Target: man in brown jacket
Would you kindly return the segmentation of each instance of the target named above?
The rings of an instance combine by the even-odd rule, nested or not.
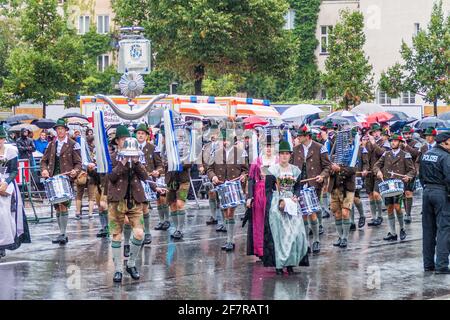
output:
[[[82,165],[81,156],[81,149],[79,144],[73,140],[69,138],[67,133],[69,129],[64,119],[58,119],[54,127],[57,133],[57,140],[50,142],[41,161],[41,172],[43,178],[49,178],[63,173],[69,175],[73,180],[81,170]],[[60,235],[51,242],[63,245],[68,242],[68,238],[65,234],[68,220],[68,210],[72,201],[69,201],[54,205],[57,219],[60,230]]]
[[[246,163],[246,152],[241,148],[233,144],[234,139],[234,135],[230,132],[227,134],[226,130],[222,130],[221,135],[222,145],[216,150],[212,156],[211,163],[208,167],[207,173],[213,184],[217,186],[227,181],[238,179],[244,184],[246,177],[248,173],[248,167]],[[233,241],[234,235],[235,220],[234,219],[235,208],[229,208],[223,210],[224,219],[227,226],[227,243],[222,248],[222,250],[233,251],[235,246]]]
[[[142,123],[137,126],[136,131],[136,137],[139,143],[139,149],[143,152],[145,161],[144,165],[147,173],[155,181],[160,175],[164,173],[163,163],[159,154],[155,152],[155,146],[147,141],[148,137],[148,126],[144,123]],[[151,244],[152,238],[150,231],[150,203],[146,202],[143,206],[144,225],[144,229],[145,235],[143,245]],[[160,206],[158,211],[161,227],[164,221],[164,212]]]
[[[301,169],[301,180],[314,178],[314,180],[305,183],[310,187],[314,187],[318,197],[320,197],[324,181],[329,175],[331,164],[328,154],[327,148],[319,143],[312,140],[312,133],[309,127],[305,125],[300,129],[298,133],[301,144],[293,148],[293,152],[292,163]],[[320,251],[319,226],[317,213],[313,213],[307,217],[304,215],[305,229],[309,223],[313,233],[313,242],[312,249],[313,253],[319,253]]]
[[[400,149],[400,142],[404,141],[402,136],[395,134],[390,138],[392,150],[386,151],[378,161],[374,164],[374,170],[378,179],[383,181],[391,179],[396,179],[401,178],[405,184],[415,177],[416,173],[414,164],[412,160],[412,155]],[[392,197],[385,197],[385,204],[387,208],[389,225],[390,231],[384,240],[391,241],[397,241],[397,236],[395,228],[395,221],[394,210],[395,208],[397,218],[400,226],[400,240],[404,240],[406,237],[406,233],[404,229],[404,220],[400,205],[400,200],[402,196],[396,196]],[[399,174],[396,176],[391,174],[393,173]]]
[[[121,255],[121,247],[122,233],[126,216],[132,228],[133,234],[130,247],[130,256],[127,263],[126,271],[130,274],[133,279],[138,280],[140,276],[135,265],[137,257],[143,242],[144,232],[142,222],[144,205],[147,201],[141,181],[147,181],[149,178],[144,166],[140,161],[138,143],[137,139],[129,138],[129,131],[125,126],[119,125],[116,131],[116,142],[118,146],[118,152],[113,154],[112,160],[113,164],[112,172],[108,176],[108,197],[110,226],[109,230],[112,236],[112,245],[113,259],[115,267],[114,282],[122,282],[122,267],[123,263]],[[121,151],[125,149],[129,150],[132,149],[136,151],[136,155],[132,156],[122,156]],[[151,188],[155,191],[159,191],[154,183]]]

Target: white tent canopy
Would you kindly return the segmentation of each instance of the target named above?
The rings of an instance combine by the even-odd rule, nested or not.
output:
[[[286,121],[291,121],[302,120],[305,116],[323,112],[325,112],[316,106],[309,104],[298,104],[300,105],[295,105],[290,107],[282,113],[281,118]]]

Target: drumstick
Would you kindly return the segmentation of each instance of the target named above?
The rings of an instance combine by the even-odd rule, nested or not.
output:
[[[392,172],[388,172],[392,175],[391,176],[395,175],[398,176],[405,178],[405,177],[409,178],[409,176],[396,173]]]
[[[316,177],[312,178],[306,179],[300,181],[300,183],[302,183],[315,180],[318,178]]]
[[[364,171],[357,171],[356,174],[360,174],[364,173]],[[373,171],[366,171],[367,173],[371,173]]]

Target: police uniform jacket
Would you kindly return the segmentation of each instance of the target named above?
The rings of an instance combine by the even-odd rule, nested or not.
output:
[[[419,177],[421,181],[425,188],[430,187],[445,188],[450,197],[450,153],[440,146],[436,146],[422,156],[420,163],[420,170]]]

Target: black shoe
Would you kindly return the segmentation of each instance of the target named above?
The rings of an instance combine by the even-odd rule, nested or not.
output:
[[[426,272],[430,272],[435,271],[435,267],[433,266],[431,267],[425,267],[424,270]]]
[[[376,218],[367,224],[369,225],[367,226],[377,226],[381,225],[382,221],[383,218]]]
[[[6,252],[5,249],[0,249],[0,258],[5,257],[6,256]]]
[[[284,274],[283,269],[276,269],[276,274],[279,275],[283,275]]]
[[[120,283],[122,282],[122,278],[123,276],[121,272],[115,272],[113,279],[113,282],[116,283]]]
[[[181,231],[177,230],[173,235],[173,238],[176,240],[181,240],[183,237],[183,235]]]
[[[347,246],[347,239],[342,239],[340,244],[340,248],[346,248]]]
[[[225,244],[221,246],[221,250],[226,250],[229,243],[228,242],[226,243]],[[233,243],[232,242],[233,250],[235,248],[235,244]]]
[[[53,245],[54,244],[59,244],[63,239],[64,241],[64,235],[58,235],[58,237],[52,240]]]
[[[338,247],[341,245],[342,239],[339,237],[337,241],[333,243],[333,246]]]
[[[124,257],[129,257],[130,255],[130,245],[124,245]]]
[[[383,217],[379,217],[378,220],[378,225],[381,225],[383,221]]]
[[[364,217],[360,217],[358,221],[358,228],[362,228],[364,227],[366,222],[366,218]]]
[[[143,245],[151,244],[152,240],[152,238],[151,234],[145,234],[144,238]]]
[[[309,246],[308,245],[307,254],[310,254],[311,252],[311,247]]]
[[[406,215],[404,219],[404,221],[406,224],[410,224],[412,222],[411,215]]]
[[[437,269],[435,270],[435,274],[450,274],[450,269],[448,268],[444,269]]]
[[[352,231],[356,231],[356,224],[355,223],[351,223],[350,229],[348,230]]]
[[[299,264],[299,266],[310,266],[309,262],[309,258],[307,253],[302,259]]]
[[[82,219],[81,214],[76,214],[75,216],[75,220],[81,220]]]
[[[320,253],[320,243],[317,241],[313,243],[312,250],[313,254],[317,254]]]
[[[287,269],[286,267],[288,275],[293,275],[295,273],[292,266],[288,266]]]
[[[400,232],[400,239],[401,241],[405,239],[406,237],[406,233],[404,229],[401,229]]]
[[[323,234],[324,233],[324,229],[322,225],[319,225],[319,235]]]
[[[228,243],[226,246],[225,251],[229,252],[234,250],[235,248],[235,244],[233,243]]]
[[[309,236],[312,236],[313,234],[313,232],[311,228],[309,231]]]
[[[218,220],[217,220],[212,217],[210,217],[209,220],[206,221],[206,225],[216,225],[218,222]]]
[[[100,229],[98,233],[96,235],[97,238],[103,238],[105,233],[104,230],[105,229]]]
[[[154,230],[163,230],[163,225],[164,223],[163,222],[159,222],[155,227]]]
[[[227,232],[226,227],[222,224],[220,225],[218,225],[216,229],[216,232]]]
[[[164,230],[164,231],[169,229],[170,227],[170,222],[168,221],[164,221],[162,227],[161,231],[162,230]]]
[[[59,243],[61,245],[66,245],[64,244],[68,243],[68,237],[67,236],[63,236],[63,237]]]
[[[331,216],[329,211],[327,210],[321,212],[325,212],[322,216],[322,218],[326,218],[324,219],[329,218],[331,217],[329,216]]]
[[[383,238],[383,240],[390,241],[397,241],[398,237],[397,235],[393,235],[389,232],[386,237]]]
[[[140,277],[140,275],[136,267],[131,267],[131,268],[127,266],[126,269],[126,270],[131,276],[134,280],[138,280]]]

